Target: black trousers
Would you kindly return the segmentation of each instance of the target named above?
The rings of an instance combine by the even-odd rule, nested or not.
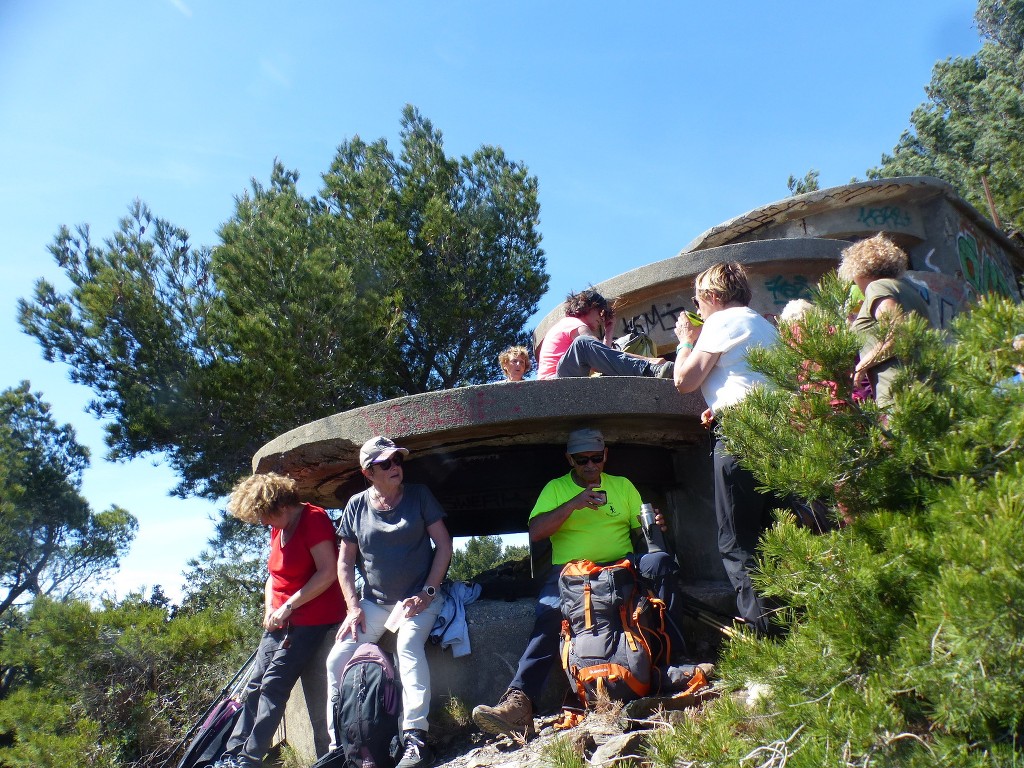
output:
[[[745,620],[759,633],[769,633],[773,630],[768,621],[769,606],[756,593],[749,577],[755,565],[755,554],[761,534],[771,526],[774,498],[757,490],[757,483],[752,473],[740,466],[736,458],[725,450],[720,440],[714,447],[714,470],[715,508],[718,526],[718,545],[724,568],[735,591],[738,615]]]

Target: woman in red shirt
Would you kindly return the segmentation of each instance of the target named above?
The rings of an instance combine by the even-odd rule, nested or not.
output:
[[[256,666],[247,688],[240,717],[227,743],[225,753],[217,763],[218,768],[247,768],[261,766],[284,712],[291,690],[308,663],[314,659],[325,638],[333,634],[345,615],[345,604],[337,578],[338,549],[333,524],[323,509],[298,500],[295,480],[278,474],[256,474],[240,482],[233,491],[227,507],[230,514],[245,522],[269,526],[271,530],[270,552],[264,602],[263,635],[258,649]]]

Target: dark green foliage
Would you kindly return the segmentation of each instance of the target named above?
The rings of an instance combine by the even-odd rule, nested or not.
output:
[[[950,182],[965,199],[984,212],[989,210],[982,181],[986,179],[1004,230],[1021,232],[1024,228],[1024,188],[1019,184],[1024,168],[1024,57],[1021,50],[1024,39],[1024,1],[980,0],[975,17],[984,42],[980,51],[972,57],[948,59],[936,64],[927,91],[928,100],[911,113],[911,129],[905,132],[891,155],[883,155],[880,167],[868,171],[871,178],[913,175],[933,175]]]
[[[831,765],[914,766],[957,765],[999,766],[1021,761],[1024,634],[1024,481],[1024,388],[1002,384],[1024,360],[1024,352],[1012,350],[1011,339],[1024,329],[1024,307],[999,299],[985,299],[969,314],[956,319],[950,338],[909,321],[895,329],[905,372],[886,420],[874,405],[850,401],[848,380],[858,346],[845,329],[844,287],[826,279],[813,312],[794,332],[781,329],[787,343],[751,357],[775,384],[721,415],[723,436],[764,484],[781,497],[791,493],[825,501],[848,526],[824,535],[814,535],[783,512],[763,540],[757,586],[783,604],[778,619],[790,627],[784,640],[740,639],[727,646],[720,667],[726,688],[757,691],[750,708],[728,697],[714,703],[701,718],[655,740],[649,752],[659,766],[684,758],[700,765],[729,765],[770,744],[786,753],[786,767]],[[747,762],[763,765],[769,754],[761,750]],[[836,381],[836,397],[820,382]]]
[[[383,139],[368,145],[357,137],[340,145],[319,195],[304,197],[297,189],[298,174],[275,162],[268,185],[253,180],[251,190],[236,199],[234,215],[220,228],[220,244],[211,249],[192,246],[187,234],[135,203],[115,234],[101,245],[93,243],[87,227],[61,229],[50,249],[72,286],[63,294],[46,281],[38,282],[34,300],[19,302],[22,327],[38,339],[47,357],[69,363],[73,379],[94,389],[93,413],[108,419],[107,441],[114,459],[162,452],[182,478],[176,492],[218,496],[226,492],[266,441],[305,422],[390,397],[487,381],[494,376],[494,358],[507,344],[526,342],[524,326],[548,284],[538,225],[537,180],[520,164],[508,161],[499,148],[483,146],[467,158],[446,157],[441,134],[411,106],[402,118],[401,153],[396,158]]]
[[[51,416],[49,406],[38,393],[31,393],[28,381],[19,386],[0,392],[0,616],[24,598],[45,594],[64,596],[78,593],[90,582],[116,566],[133,539],[138,524],[130,513],[117,507],[96,514],[80,493],[82,472],[89,464],[88,450],[78,443],[71,425],[59,426]]]
[[[791,175],[788,179],[787,186],[792,196],[795,196],[819,190],[820,188],[819,180],[820,172],[816,169],[810,169],[801,180]]]
[[[135,594],[118,604],[106,603],[98,609],[77,601],[54,602],[44,598],[37,599],[19,626],[6,630],[0,645],[0,666],[13,689],[0,701],[0,744],[0,766],[43,768],[73,766],[159,766],[177,741],[199,716],[247,656],[256,638],[240,631],[237,617],[217,610],[171,618],[166,609]]]
[[[448,576],[451,580],[472,580],[479,574],[509,561],[520,560],[529,556],[529,548],[525,546],[512,546],[504,547],[500,536],[474,536],[469,539],[464,548],[457,549],[453,554]]]
[[[266,528],[247,524],[225,515],[218,524],[216,532],[205,550],[188,562],[189,570],[185,573],[184,598],[178,612],[196,612],[204,610],[224,611],[236,615],[243,624],[255,626],[261,624],[264,613],[264,588],[267,577],[267,560],[269,553],[269,536]]]

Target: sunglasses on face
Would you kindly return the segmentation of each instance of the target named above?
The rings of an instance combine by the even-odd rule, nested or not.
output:
[[[591,455],[572,455],[572,459],[575,464],[580,467],[585,466],[589,463],[593,463],[594,465],[598,465],[604,461],[604,455],[603,454]]]
[[[373,466],[384,470],[388,470],[393,466],[402,466],[404,458],[400,452],[385,460],[379,462],[375,462]]]

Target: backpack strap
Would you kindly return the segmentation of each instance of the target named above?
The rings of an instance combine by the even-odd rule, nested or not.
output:
[[[659,663],[667,663],[671,656],[671,638],[666,629],[665,620],[667,609],[667,604],[648,590],[646,594],[641,597],[633,614],[633,622],[638,629],[648,648],[648,652],[652,660],[652,667],[657,667]],[[652,629],[659,637],[663,646],[663,653],[664,659],[656,658],[647,641],[642,626],[639,622],[640,616],[652,606],[658,621]]]
[[[637,696],[642,698],[648,694],[650,687],[637,679],[627,668],[615,663],[604,663],[580,669],[574,674],[578,682],[578,686],[585,694],[584,683],[593,682],[599,692],[606,692],[605,680],[623,680]]]
[[[589,573],[585,576],[584,589],[584,625],[585,629],[591,629],[593,625],[592,587]]]
[[[635,625],[635,613],[634,616],[634,621],[632,625],[630,623],[626,605],[621,605],[619,609],[622,631],[632,652],[637,652],[638,648],[634,634],[630,628]]]
[[[567,619],[563,619],[561,627],[561,633],[564,640],[562,644],[561,655],[561,663],[564,670],[569,670],[568,659],[572,643],[571,627]]]

